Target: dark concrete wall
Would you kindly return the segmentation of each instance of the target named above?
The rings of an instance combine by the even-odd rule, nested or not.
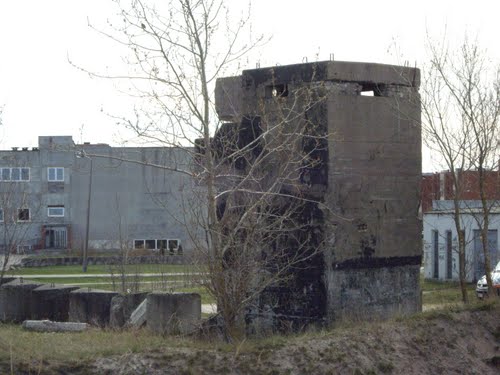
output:
[[[31,300],[31,319],[38,320],[49,320],[61,322],[65,322],[68,321],[69,311],[69,296],[71,291],[78,289],[78,287],[62,285],[42,285],[32,291]]]
[[[89,289],[79,289],[71,292],[69,300],[69,321],[76,322],[83,322],[102,327],[109,325],[111,300],[119,293],[87,288]]]
[[[31,319],[32,313],[31,306],[32,290],[42,285],[42,284],[33,281],[22,279],[16,279],[8,283],[4,284],[0,288],[0,320],[4,321],[21,322],[27,319]]]

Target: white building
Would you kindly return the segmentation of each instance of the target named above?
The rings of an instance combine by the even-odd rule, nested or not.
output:
[[[423,222],[424,270],[425,278],[445,280],[458,280],[459,276],[458,255],[458,238],[453,215],[453,200],[433,200],[433,210],[423,213]],[[466,263],[467,281],[473,281],[479,279],[484,273],[484,259],[481,241],[480,223],[481,223],[480,201],[461,201],[462,215],[461,214],[462,225],[465,231],[466,249]],[[498,248],[500,227],[500,202],[496,202],[490,214],[490,218],[488,238],[490,247],[490,257],[492,268],[500,259],[500,252]]]

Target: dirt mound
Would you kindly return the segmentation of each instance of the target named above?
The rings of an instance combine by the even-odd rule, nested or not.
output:
[[[410,318],[381,323],[355,323],[331,330],[290,337],[275,337],[264,340],[245,342],[237,348],[213,344],[213,349],[205,350],[189,348],[169,348],[147,353],[131,353],[124,355],[97,359],[89,363],[74,365],[69,363],[49,366],[54,373],[81,374],[271,374],[472,374],[500,374],[500,302],[464,309],[450,309],[423,313]]]

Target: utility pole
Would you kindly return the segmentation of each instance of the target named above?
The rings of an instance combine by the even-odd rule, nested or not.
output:
[[[87,201],[86,224],[86,231],[83,251],[82,268],[82,272],[86,273],[88,264],[88,253],[89,233],[90,223],[91,201],[92,188],[93,166],[93,159],[86,155],[85,151],[81,150],[76,154],[77,158],[85,158],[89,159],[90,163],[89,174],[88,197]]]

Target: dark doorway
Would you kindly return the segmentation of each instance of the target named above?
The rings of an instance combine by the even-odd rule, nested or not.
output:
[[[45,229],[45,248],[54,249],[63,249],[67,248],[67,227],[51,227]]]

